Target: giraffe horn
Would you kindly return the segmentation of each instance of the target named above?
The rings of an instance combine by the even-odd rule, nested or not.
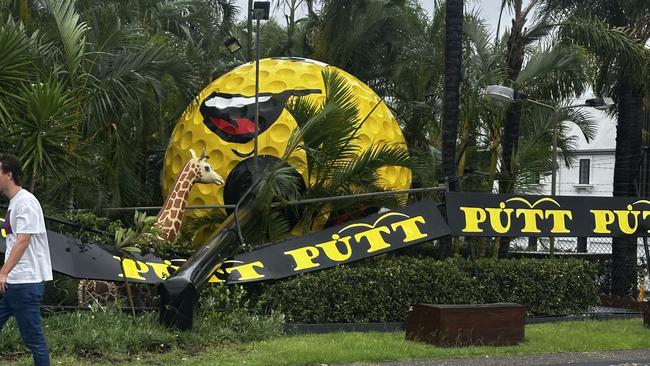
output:
[[[201,154],[201,158],[199,159],[206,160],[209,158],[206,154],[205,148],[204,147]]]
[[[197,157],[195,151],[193,149],[189,149],[190,152],[193,159],[196,159]]]

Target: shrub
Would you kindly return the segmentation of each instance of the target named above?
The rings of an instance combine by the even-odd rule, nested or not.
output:
[[[264,309],[282,312],[289,321],[311,323],[348,322],[374,322],[403,321],[410,306],[417,303],[447,304],[513,302],[526,305],[531,315],[550,314],[569,314],[585,312],[598,301],[596,294],[596,266],[587,262],[574,260],[479,260],[477,264],[479,273],[478,278],[473,278],[470,262],[457,259],[440,261],[429,258],[416,258],[402,255],[365,261],[360,263],[302,275],[291,279],[264,285],[256,303]]]
[[[597,277],[598,265],[582,260],[524,259],[514,260],[482,260],[478,262],[479,272],[477,287],[486,303],[499,302],[512,302],[527,305],[529,314],[536,315],[556,315],[584,313],[598,303],[597,288]]]

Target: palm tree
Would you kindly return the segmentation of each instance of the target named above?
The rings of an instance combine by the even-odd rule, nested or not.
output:
[[[617,128],[616,160],[614,174],[614,196],[638,196],[636,185],[641,153],[642,132],[642,122],[644,107],[644,98],[650,90],[650,53],[644,46],[650,39],[650,30],[648,26],[650,19],[650,4],[646,1],[613,2],[609,1],[577,1],[547,0],[548,11],[556,11],[563,26],[563,37],[568,41],[585,45],[594,57],[596,72],[593,82],[595,92],[613,96],[616,102]],[[612,294],[620,296],[633,295],[636,282],[636,238],[613,238],[612,249]],[[569,13],[569,18],[562,17]]]
[[[508,39],[508,46],[506,56],[506,61],[508,78],[512,83],[518,76],[520,72],[524,61],[526,40],[524,32],[524,26],[527,20],[527,16],[534,6],[537,1],[531,1],[526,8],[523,8],[523,0],[514,0],[512,1],[502,0],[502,11],[507,2],[512,5],[514,16],[512,20],[512,25]],[[504,138],[501,138],[503,166],[499,183],[499,191],[502,193],[509,193],[506,187],[511,186],[511,182],[509,181],[512,156],[516,150],[519,139],[519,129],[521,109],[521,104],[515,104],[508,109],[504,125]]]
[[[442,126],[441,173],[440,178],[447,183],[449,191],[458,191],[456,156],[456,147],[458,135],[460,90],[462,63],[462,53],[463,47],[462,43],[463,27],[463,0],[447,0],[445,4],[445,31],[444,64],[443,103]],[[443,255],[451,255],[451,241],[448,237],[443,242]]]
[[[531,104],[524,103],[517,106],[520,111],[517,118],[523,132],[518,132],[518,140],[526,142],[525,152],[511,152],[509,162],[501,155],[503,140],[512,137],[505,134],[504,123],[507,119],[505,110],[488,103],[481,92],[486,86],[494,84],[510,84],[527,91],[533,99],[544,100],[557,105],[564,103],[573,95],[580,92],[587,80],[585,69],[587,62],[586,51],[577,46],[559,45],[553,40],[543,43],[529,39],[526,48],[527,55],[515,80],[509,80],[507,61],[503,56],[507,51],[506,41],[492,43],[492,36],[478,14],[466,14],[464,25],[466,44],[463,57],[464,71],[461,86],[460,132],[458,162],[459,181],[463,190],[492,191],[495,179],[500,178],[500,188],[510,192],[524,192],[534,187],[535,178],[550,172],[550,143],[543,145],[543,129],[536,131],[531,128],[539,123],[536,118],[548,116],[548,111]],[[584,134],[588,140],[593,136],[593,126],[582,118],[578,118]],[[502,241],[500,245],[501,255],[505,255],[508,245]],[[564,154],[569,157],[570,144]],[[560,130],[562,142],[566,139]],[[532,159],[527,163],[524,158]]]
[[[445,5],[446,9],[445,22],[444,79],[442,137],[442,177],[448,183],[450,191],[457,191],[458,184],[457,179],[456,151],[459,117],[459,105],[462,61],[463,9],[463,0],[448,0]]]

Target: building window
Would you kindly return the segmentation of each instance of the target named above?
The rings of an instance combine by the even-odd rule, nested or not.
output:
[[[590,163],[590,159],[580,159],[579,172],[579,184],[589,184],[589,177]]]

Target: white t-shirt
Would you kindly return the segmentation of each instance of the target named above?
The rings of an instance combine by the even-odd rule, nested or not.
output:
[[[7,283],[13,284],[26,283],[37,283],[52,280],[52,269],[48,242],[43,212],[40,203],[33,194],[22,188],[10,201],[4,225],[6,232],[6,242],[5,263],[8,258],[17,240],[17,234],[31,234],[29,244],[22,257],[8,275]]]

